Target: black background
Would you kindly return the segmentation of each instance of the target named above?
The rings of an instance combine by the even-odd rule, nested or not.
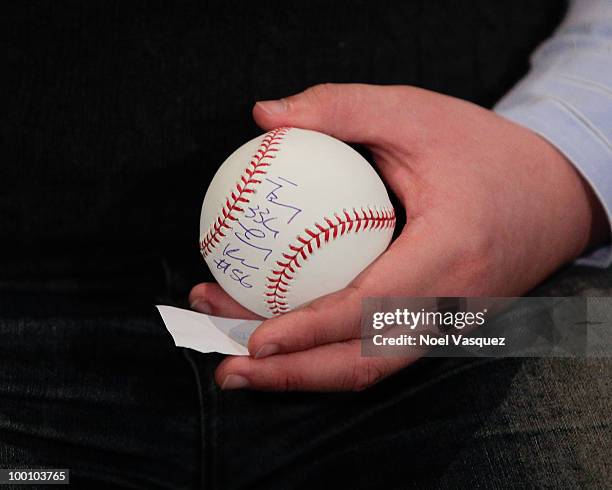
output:
[[[84,292],[181,296],[195,282],[209,277],[197,249],[200,206],[210,177],[231,151],[260,132],[251,119],[250,110],[255,100],[281,97],[321,82],[361,82],[383,84],[413,84],[490,106],[527,70],[529,53],[551,32],[563,14],[565,2],[516,0],[511,2],[414,0],[405,2],[336,1],[332,2],[18,2],[3,4],[0,30],[3,65],[0,122],[0,244],[0,291]]]

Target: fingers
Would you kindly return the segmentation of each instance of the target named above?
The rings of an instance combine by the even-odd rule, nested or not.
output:
[[[244,319],[258,319],[262,318],[241,305],[232,298],[216,283],[202,283],[193,287],[189,295],[189,301],[191,308],[202,313],[229,318]]]
[[[391,245],[390,248],[360,274],[347,288],[315,300],[307,305],[274,318],[264,321],[249,339],[249,351],[252,356],[259,359],[276,354],[305,350],[325,344],[359,338],[361,333],[361,302],[364,297],[425,295],[439,287],[437,280],[450,265],[448,256],[444,255],[448,248],[447,242],[426,229],[424,231],[420,223],[416,223]]]
[[[267,130],[280,126],[292,126],[320,131],[345,141],[373,145],[380,145],[398,140],[399,118],[401,116],[402,135],[399,141],[405,141],[410,133],[410,120],[406,121],[406,115],[399,109],[406,108],[406,95],[415,89],[407,87],[387,87],[359,84],[323,84],[314,86],[298,94],[278,100],[257,102],[253,110],[254,119],[263,128]]]
[[[350,287],[318,299],[303,307],[265,321],[251,336],[249,340],[249,351],[252,356],[259,359],[275,354],[292,352],[309,349],[316,346],[329,343],[343,341],[359,337],[360,325],[361,295],[358,289]]]
[[[329,344],[305,351],[282,355],[273,356],[258,360],[246,357],[228,357],[218,367],[215,374],[216,381],[224,390],[245,389],[284,391],[360,391],[376,383],[410,363],[413,359],[399,358],[375,358],[361,357],[361,347],[359,339],[348,342]]]

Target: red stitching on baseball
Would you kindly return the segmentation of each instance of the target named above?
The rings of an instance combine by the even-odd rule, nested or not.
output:
[[[200,250],[205,258],[216,246],[225,235],[223,229],[232,229],[231,222],[237,220],[236,212],[243,212],[243,205],[250,202],[248,195],[254,193],[253,186],[261,183],[261,177],[267,173],[266,168],[272,164],[267,160],[274,159],[281,141],[291,128],[281,127],[266,133],[259,147],[241,176],[239,181],[226,199],[220,213],[213,222],[205,236],[200,241]]]
[[[356,209],[352,209],[352,214],[345,210],[339,214],[335,213],[333,218],[323,217],[324,225],[317,223],[310,227],[305,229],[303,234],[296,237],[297,243],[289,244],[289,251],[281,254],[282,258],[276,261],[276,267],[272,269],[272,276],[267,276],[266,293],[266,304],[271,313],[275,315],[288,311],[289,307],[285,300],[290,282],[294,279],[296,270],[302,267],[300,261],[305,262],[315,249],[319,248],[330,240],[349,233],[354,229],[355,233],[371,230],[377,230],[394,227],[396,219],[393,208],[389,209],[377,210],[369,208],[361,211],[361,215]]]

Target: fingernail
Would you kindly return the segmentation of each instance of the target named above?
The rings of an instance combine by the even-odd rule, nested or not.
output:
[[[278,100],[258,101],[256,104],[265,112],[270,115],[277,115],[286,112],[288,107],[287,103],[285,99]]]
[[[205,314],[211,314],[212,309],[209,303],[203,300],[199,299],[193,301],[190,305],[192,309]]]
[[[246,388],[249,384],[249,381],[244,377],[240,375],[232,374],[228,374],[225,378],[220,389],[225,390],[233,390]]]
[[[267,357],[276,354],[280,351],[280,346],[276,344],[266,344],[259,348],[254,357],[255,359],[259,359]]]

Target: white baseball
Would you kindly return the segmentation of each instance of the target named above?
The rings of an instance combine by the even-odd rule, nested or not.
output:
[[[391,239],[395,223],[395,214],[383,183],[369,163],[348,145],[330,136],[313,131],[294,128],[278,128],[248,142],[236,150],[219,168],[205,195],[200,219],[200,250],[215,278],[224,290],[246,308],[265,317],[281,314],[323,295],[342,289],[386,249]]]

